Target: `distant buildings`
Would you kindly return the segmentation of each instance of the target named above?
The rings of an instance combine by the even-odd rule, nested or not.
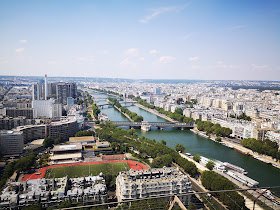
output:
[[[133,171],[134,170],[120,172],[116,180],[116,194],[118,201],[122,201],[136,199],[146,198],[155,196],[172,195],[178,195],[187,193],[192,191],[191,183],[188,179],[188,177],[181,172],[178,168],[172,167],[165,167],[161,168],[154,168],[145,170],[141,170]],[[187,195],[180,200],[184,203],[187,203],[190,199]]]
[[[1,193],[0,208],[3,209],[17,208],[20,209],[36,204],[45,209],[49,207],[57,207],[61,203],[65,201],[69,201],[73,204],[77,204],[81,203],[85,205],[104,203],[107,201],[107,190],[104,179],[102,173],[98,176],[93,176],[74,178],[66,178],[68,177],[49,179],[40,179],[28,180],[24,182],[15,182],[9,183],[5,189]]]

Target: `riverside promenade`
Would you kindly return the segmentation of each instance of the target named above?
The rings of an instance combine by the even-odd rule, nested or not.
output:
[[[280,167],[280,161],[277,161],[273,160],[273,158],[269,156],[258,154],[258,153],[253,151],[250,149],[244,147],[240,144],[229,141],[227,138],[222,138],[222,141],[231,146],[235,149],[238,150],[242,151],[244,153],[248,154],[252,156],[254,155],[267,161],[272,164],[274,164]],[[158,112],[157,110],[151,109],[139,104],[136,104],[134,105],[146,111],[156,115],[162,118],[172,122],[179,122],[175,120],[174,120],[167,116]],[[206,134],[204,133],[206,132],[198,131],[196,127],[193,128],[195,129],[191,129],[189,130],[197,134],[199,132]],[[209,138],[215,139],[216,137],[215,135],[211,135],[211,137]],[[259,159],[258,161],[260,161]]]
[[[160,113],[156,110],[151,109],[144,106],[140,104],[137,103],[135,104],[134,105],[142,109],[158,116],[162,118],[171,122],[179,122],[175,120],[174,120],[169,117],[165,115]]]

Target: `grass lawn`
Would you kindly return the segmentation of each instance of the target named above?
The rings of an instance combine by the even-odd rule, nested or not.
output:
[[[109,174],[116,175],[121,171],[126,171],[130,169],[129,165],[127,163],[123,162],[118,162],[116,163],[105,163],[99,164],[85,165],[69,166],[63,167],[49,168],[45,174],[45,178],[50,178],[57,177],[55,178],[63,177],[67,175],[68,175],[69,178],[86,176],[91,175],[98,175],[101,171],[104,175]]]

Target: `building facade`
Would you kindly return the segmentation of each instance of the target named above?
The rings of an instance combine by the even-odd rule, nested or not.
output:
[[[22,132],[14,131],[0,131],[0,150],[2,155],[17,155],[22,154],[24,145],[23,137],[23,133]]]
[[[188,179],[188,177],[181,172],[178,168],[172,167],[164,167],[162,168],[155,168],[144,170],[139,170],[135,171],[133,170],[128,171],[120,172],[116,180],[116,194],[119,201],[131,200],[136,199],[146,198],[154,196],[173,195],[177,195],[184,194],[192,191],[191,183]],[[185,197],[181,202],[185,203],[189,201],[189,197]]]

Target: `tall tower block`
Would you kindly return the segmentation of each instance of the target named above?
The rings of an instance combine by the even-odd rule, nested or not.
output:
[[[45,74],[45,100],[47,100],[48,92],[47,78],[47,74]]]

